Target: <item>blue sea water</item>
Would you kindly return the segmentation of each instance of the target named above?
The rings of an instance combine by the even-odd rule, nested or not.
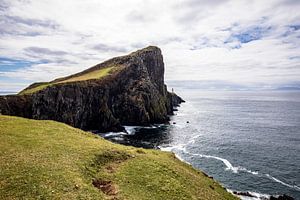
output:
[[[186,100],[172,117],[169,125],[154,125],[150,127],[126,127],[129,133],[105,133],[104,137],[119,143],[148,148],[158,148],[173,152],[181,159],[212,176],[231,191],[248,191],[258,196],[266,195],[287,194],[300,200],[300,91],[200,91],[196,89],[179,89],[175,91]]]

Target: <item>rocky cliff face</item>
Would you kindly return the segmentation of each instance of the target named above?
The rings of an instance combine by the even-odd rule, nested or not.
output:
[[[146,48],[132,53],[126,56],[114,58],[75,75],[55,80],[48,83],[48,86],[31,93],[26,93],[26,89],[19,95],[0,96],[0,114],[13,115],[36,119],[50,119],[66,123],[75,127],[87,130],[114,131],[123,130],[122,125],[147,125],[153,123],[162,123],[168,121],[168,115],[173,114],[173,107],[184,101],[174,93],[169,93],[164,82],[164,67],[163,58],[160,49],[156,47],[151,46]],[[101,78],[81,79],[89,74],[113,66],[114,70],[108,75]],[[34,84],[27,88],[27,92],[30,89],[41,86],[38,84]]]

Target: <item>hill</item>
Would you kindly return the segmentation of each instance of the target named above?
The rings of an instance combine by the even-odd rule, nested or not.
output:
[[[141,200],[151,199],[162,200],[171,199],[175,200],[208,199],[212,200],[237,199],[224,189],[216,182],[201,172],[194,169],[189,165],[182,162],[175,158],[174,154],[153,150],[148,150],[114,144],[95,135],[69,126],[62,123],[46,120],[34,120],[17,117],[0,115],[0,199],[120,199]]]

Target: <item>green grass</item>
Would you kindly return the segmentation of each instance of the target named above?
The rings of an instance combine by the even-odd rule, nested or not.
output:
[[[48,87],[49,86],[54,85],[50,83],[44,83],[35,87],[23,90],[19,93],[20,95],[27,94],[31,94],[44,89]]]
[[[216,182],[190,166],[176,159],[173,154],[154,150],[148,150],[114,144],[95,135],[69,126],[59,122],[27,119],[0,115],[0,199],[131,199],[135,200],[152,199],[159,199],[163,200],[170,199],[238,199],[228,193]]]
[[[103,77],[108,75],[115,67],[106,67],[108,68],[104,68],[99,70],[92,71],[88,73],[82,75],[67,79],[68,80],[61,81],[57,83],[75,82],[78,81],[83,81],[93,79],[99,79]]]
[[[68,79],[61,81],[56,82],[52,82],[44,83],[32,88],[26,89],[20,92],[19,94],[21,95],[28,94],[32,94],[53,85],[58,84],[73,82],[90,80],[95,79],[100,79],[108,75],[115,70],[116,67],[112,66],[110,67],[108,67],[101,69],[89,72],[78,76],[72,77]]]

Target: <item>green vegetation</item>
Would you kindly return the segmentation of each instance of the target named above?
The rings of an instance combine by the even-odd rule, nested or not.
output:
[[[27,94],[31,94],[37,92],[55,84],[60,84],[64,83],[82,81],[96,79],[100,79],[108,75],[115,70],[116,67],[112,66],[111,67],[101,68],[103,69],[96,70],[76,76],[60,81],[56,82],[48,82],[41,84],[40,84],[35,87],[29,88],[24,90],[19,93],[21,95]]]
[[[44,89],[49,86],[54,85],[50,83],[44,83],[42,84],[41,84],[35,87],[29,88],[24,90],[19,93],[20,95],[27,94],[31,94]]]
[[[94,79],[99,79],[103,77],[108,75],[112,70],[113,69],[116,67],[108,67],[106,68],[105,68],[98,70],[93,71],[83,74],[82,75],[73,77],[59,82],[57,83],[62,83],[71,82],[82,81]]]
[[[173,154],[154,150],[148,150],[114,144],[95,135],[58,122],[41,120],[34,120],[0,115],[0,199],[127,199],[139,200],[148,199],[211,199],[238,199],[225,191],[220,185],[197,170],[175,158]]]

